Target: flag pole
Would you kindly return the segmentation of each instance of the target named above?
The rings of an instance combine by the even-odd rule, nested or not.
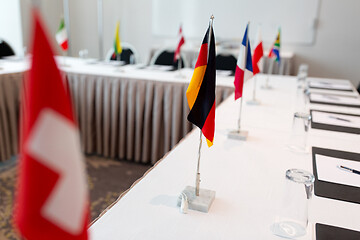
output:
[[[253,100],[254,102],[257,101],[256,98],[256,83],[257,77],[255,74],[254,79],[254,83],[253,96]]]
[[[70,19],[69,12],[69,0],[63,0],[64,16],[65,26],[66,28],[68,45],[67,56],[71,56],[71,49],[70,26],[70,22],[69,17]]]
[[[243,98],[243,94],[242,94],[240,102],[240,108],[238,122],[238,133],[242,132],[241,131],[241,118],[242,110]],[[246,43],[245,54],[245,65],[246,67],[246,63],[248,54],[248,44],[249,38],[248,38],[250,26],[249,27],[250,23],[251,22],[248,22],[247,29]],[[244,82],[243,84],[245,84]]]
[[[97,1],[98,5],[98,29],[99,47],[99,59],[100,61],[103,60],[103,4],[102,0],[99,0]]]
[[[200,186],[200,159],[201,155],[202,139],[202,133],[201,129],[199,129],[200,133],[200,139],[198,153],[198,161],[197,165],[196,182],[195,195],[198,196],[199,196]]]
[[[202,139],[202,132],[200,128],[200,138],[198,154],[197,172],[196,175],[195,195],[198,196],[199,196],[200,188],[200,159],[201,155]],[[211,44],[210,44],[212,33],[213,21],[214,17],[212,14],[210,18],[211,19],[209,35],[208,46],[208,53]],[[209,53],[208,55],[208,60],[209,58]]]

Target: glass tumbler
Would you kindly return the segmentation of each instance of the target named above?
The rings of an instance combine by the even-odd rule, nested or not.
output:
[[[283,197],[279,211],[279,215],[276,218],[274,223],[271,227],[272,232],[276,235],[279,236],[292,239],[300,237],[306,235],[307,231],[308,221],[308,207],[309,201],[312,196],[313,186],[315,178],[312,174],[306,171],[298,169],[288,169],[285,174],[286,180],[285,187]]]
[[[310,127],[311,115],[307,113],[301,112],[295,112],[293,118],[292,131],[289,140],[288,147],[293,151],[301,153],[307,153],[307,138],[309,127]]]

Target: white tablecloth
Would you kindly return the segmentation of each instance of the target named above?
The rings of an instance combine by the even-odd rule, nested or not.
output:
[[[232,95],[216,110],[216,128],[214,146],[209,148],[203,143],[200,168],[201,176],[201,188],[216,190],[216,198],[208,214],[190,210],[187,214],[181,214],[176,206],[177,197],[187,185],[194,186],[199,138],[199,130],[195,129],[169,153],[150,171],[91,226],[89,232],[92,239],[180,239],[283,239],[271,234],[270,227],[278,211],[285,183],[285,170],[292,168],[299,168],[312,172],[312,154],[301,154],[290,151],[286,146],[290,137],[293,114],[296,108],[297,85],[294,77],[271,77],[270,84],[275,88],[271,90],[260,89],[266,78],[259,75],[257,97],[263,103],[259,106],[243,105],[242,128],[249,131],[249,136],[246,142],[232,140],[227,137],[228,130],[236,128],[239,105],[239,101],[234,102]],[[309,208],[309,232],[307,236],[299,239],[315,239],[313,228],[315,222],[333,225],[360,231],[360,206],[356,204],[313,196]],[[308,145],[354,152],[360,152],[360,135],[310,129]],[[320,105],[311,105],[312,108],[355,113],[360,114],[360,109]],[[253,79],[244,84],[244,100],[251,99]]]
[[[79,124],[83,151],[88,154],[97,154],[107,157],[116,158],[145,163],[155,163],[192,129],[192,125],[185,119],[189,111],[185,95],[193,70],[189,69],[182,69],[180,77],[178,71],[163,71],[151,69],[139,69],[139,66],[128,66],[118,67],[111,63],[100,63],[90,59],[86,60],[71,58],[57,58],[60,67],[66,74],[69,84],[76,116]],[[28,69],[28,61],[1,61],[0,66],[0,119],[0,161],[3,161],[18,153],[18,126],[20,97],[19,91],[24,76],[23,72]],[[218,77],[217,105],[233,92],[233,77]]]

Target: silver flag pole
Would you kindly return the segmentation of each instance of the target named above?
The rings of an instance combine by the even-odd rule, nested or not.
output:
[[[103,0],[98,0],[98,29],[99,47],[99,60],[103,60],[104,56],[103,55]]]
[[[72,55],[71,50],[71,44],[70,29],[70,25],[69,4],[69,0],[63,0],[64,18],[64,19],[66,30],[68,41],[68,46],[67,55],[70,56]]]

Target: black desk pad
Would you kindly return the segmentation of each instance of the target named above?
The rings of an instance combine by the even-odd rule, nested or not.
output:
[[[314,190],[316,196],[322,197],[354,203],[360,204],[360,188],[354,186],[350,186],[337,183],[322,181],[318,179],[316,161],[315,155],[317,154],[332,157],[338,158],[355,161],[360,161],[360,154],[358,153],[348,152],[336,150],[322,148],[312,147],[313,169],[313,173],[315,177]],[[360,149],[360,142],[359,147]]]
[[[342,228],[323,224],[318,223],[317,222],[315,226],[316,236],[316,240],[359,240],[360,238],[360,232],[352,230]],[[354,216],[355,219],[358,216]]]
[[[360,104],[349,104],[335,103],[331,102],[315,101],[311,100],[311,94],[310,92],[309,99],[310,103],[315,104],[321,104],[337,106],[351,107],[356,108],[360,108]],[[341,96],[343,97],[347,97],[354,98],[354,96]],[[332,94],[324,94],[327,95],[334,95]],[[316,94],[318,93],[313,93]]]
[[[314,123],[313,118],[311,118],[311,126],[313,129],[317,129],[333,131],[349,133],[358,134],[360,134],[360,128],[356,128],[343,126],[327,124],[323,123],[315,122]],[[360,115],[350,114],[335,112],[324,111],[318,110],[310,110],[310,112],[311,116],[313,111],[318,112],[330,113],[335,114],[340,114],[350,116],[356,116],[360,117]]]

